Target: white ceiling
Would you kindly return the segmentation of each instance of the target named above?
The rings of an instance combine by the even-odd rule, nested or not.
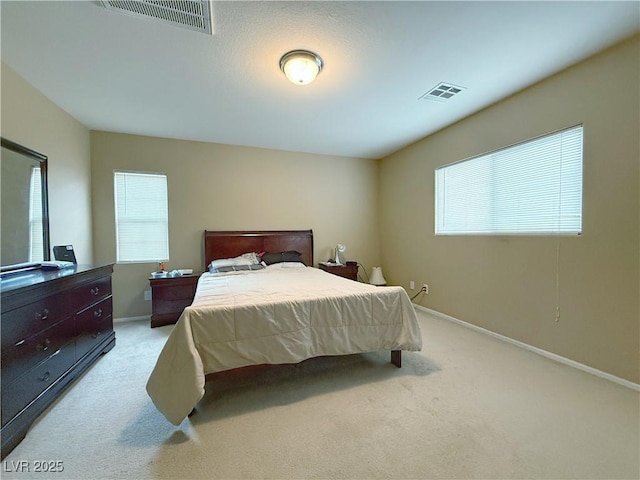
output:
[[[380,158],[477,111],[640,31],[640,2],[574,2],[488,2],[374,1],[212,2],[214,35],[208,35],[108,10],[97,1],[1,1],[1,59],[36,88],[90,129],[353,157]],[[325,67],[313,85],[297,86],[288,82],[278,67],[279,59],[287,50],[310,49],[322,57]],[[442,81],[467,88],[444,104],[418,98]]]

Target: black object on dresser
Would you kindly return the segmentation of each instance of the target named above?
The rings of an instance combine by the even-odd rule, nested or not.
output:
[[[71,268],[56,270],[33,270],[13,273],[3,276],[0,281],[1,362],[1,453],[3,458],[23,439],[34,420],[84,371],[102,354],[112,349],[115,344],[115,334],[113,330],[111,277],[113,265],[96,266],[78,265]]]

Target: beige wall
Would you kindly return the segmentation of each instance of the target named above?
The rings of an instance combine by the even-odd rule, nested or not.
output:
[[[429,283],[430,293],[419,304],[634,382],[639,382],[639,320],[639,267],[640,263],[639,210],[640,150],[639,45],[638,37],[565,71],[384,159],[380,167],[380,216],[382,263],[389,281],[403,285]],[[556,237],[434,237],[434,168],[578,123],[584,123],[583,236],[559,238],[560,320],[556,323]]]
[[[167,269],[188,268],[203,270],[203,230],[290,229],[314,229],[315,262],[326,260],[336,243],[346,243],[348,257],[365,265],[368,271],[379,259],[379,248],[377,215],[378,161],[296,153],[244,147],[100,132],[91,132],[91,154],[93,169],[94,248],[97,261],[112,262],[116,259],[113,189],[113,171],[117,169],[166,173],[168,177],[170,260]],[[144,290],[148,288],[148,275],[157,268],[157,264],[118,264],[114,269],[114,314],[116,318],[147,315],[151,313],[150,301],[144,301]]]
[[[89,130],[31,86],[8,66],[1,62],[1,133],[3,137],[48,156],[49,213],[50,217],[50,234],[51,246],[73,244],[79,264],[93,262],[92,239],[90,140]]]

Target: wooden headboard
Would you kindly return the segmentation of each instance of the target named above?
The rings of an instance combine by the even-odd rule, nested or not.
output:
[[[313,235],[312,230],[266,231],[204,231],[205,272],[208,270],[208,266],[212,260],[224,258],[232,258],[248,252],[276,252],[294,250],[300,252],[306,266],[313,266]]]

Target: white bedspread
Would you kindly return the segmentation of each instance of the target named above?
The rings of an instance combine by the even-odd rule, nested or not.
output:
[[[350,354],[384,350],[420,350],[422,345],[421,335],[414,308],[403,287],[377,287],[336,276],[301,264],[282,263],[269,266],[263,270],[222,274],[203,274],[199,280],[193,305],[186,308],[166,342],[147,384],[147,391],[156,406],[176,426],[187,416],[204,394],[205,375],[248,365],[294,363],[317,356]]]

